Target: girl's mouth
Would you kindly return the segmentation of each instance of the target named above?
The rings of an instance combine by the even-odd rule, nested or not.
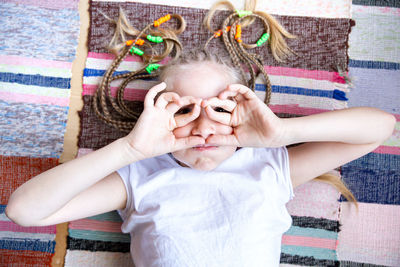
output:
[[[217,145],[209,144],[202,144],[204,145],[200,145],[193,147],[194,150],[199,151],[203,151],[214,150],[218,148],[218,146]]]

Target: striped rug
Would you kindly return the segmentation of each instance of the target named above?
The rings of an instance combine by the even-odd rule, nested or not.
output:
[[[79,30],[79,19],[77,7],[78,0],[68,0],[60,2],[55,0],[43,0],[39,1],[27,0],[2,0],[0,4],[0,13],[2,17],[0,21],[1,34],[0,57],[0,197],[0,266],[49,266],[55,251],[56,226],[40,227],[21,227],[10,221],[4,213],[10,195],[20,185],[36,175],[58,165],[60,156],[63,150],[63,144],[69,104],[71,71],[72,62],[74,58]]]
[[[349,35],[352,26],[350,0],[331,1],[313,0],[308,3],[292,1],[262,1],[260,8],[271,13],[292,33],[297,35],[297,39],[289,41],[289,46],[297,53],[297,57],[284,64],[277,63],[266,50],[257,49],[265,60],[265,67],[271,78],[273,92],[270,108],[281,117],[289,117],[309,115],[347,107],[347,95],[349,88],[339,73],[339,69],[347,70],[348,55],[347,51]],[[117,18],[119,7],[124,9],[134,26],[139,28],[168,13],[179,13],[188,21],[188,27],[180,38],[186,50],[195,48],[200,43],[204,43],[210,34],[203,30],[201,22],[209,7],[215,1],[201,1],[197,4],[186,1],[143,1],[90,1],[90,16],[89,51],[84,72],[83,89],[84,106],[80,113],[81,121],[81,130],[79,140],[79,155],[83,155],[106,145],[124,134],[106,125],[96,117],[91,107],[93,95],[105,71],[112,61],[113,57],[105,48],[113,32],[113,27],[103,16],[101,12],[112,18]],[[332,187],[319,182],[311,182],[295,189],[296,198],[287,205],[293,219],[293,227],[282,237],[281,265],[334,266],[339,264],[337,252],[339,229],[340,194]],[[70,222],[65,266],[133,266],[129,251],[130,236],[122,234],[120,230],[121,220],[115,211],[107,214]],[[148,89],[158,81],[142,80],[130,83],[124,96],[129,106],[138,110],[142,109],[142,101]],[[140,59],[135,56],[128,56],[117,70],[121,73],[140,67]],[[213,42],[210,48],[213,53],[226,53],[221,43]],[[256,88],[257,95],[263,99],[265,87],[262,82],[258,82]],[[111,85],[113,97],[118,86],[118,81]],[[227,13],[221,10],[219,20],[223,19]],[[233,1],[239,9],[243,1]],[[247,34],[253,34],[258,30],[254,28]]]
[[[379,108],[395,115],[397,122],[395,129],[391,137],[381,146],[371,153],[342,167],[342,176],[360,202],[360,209],[358,214],[345,202],[341,202],[341,214],[340,219],[341,229],[339,233],[338,258],[342,266],[362,266],[355,263],[385,266],[400,266],[400,2],[393,0],[387,1],[353,0],[352,11],[352,16],[356,23],[349,38],[349,74],[356,85],[349,94],[349,106],[370,106]]]

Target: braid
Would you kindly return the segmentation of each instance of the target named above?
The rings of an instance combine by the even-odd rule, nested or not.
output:
[[[139,31],[130,26],[124,14],[121,9],[117,25],[117,29],[111,42],[112,47],[109,49],[117,54],[116,57],[104,75],[102,80],[95,93],[93,99],[93,108],[97,116],[104,122],[124,132],[130,132],[141,113],[129,109],[123,99],[125,87],[131,82],[138,79],[145,79],[157,77],[163,67],[153,63],[160,61],[169,55],[175,50],[174,58],[170,61],[174,61],[181,55],[182,46],[176,35],[182,33],[187,25],[185,21],[179,14],[168,15],[161,18],[148,25],[141,31]],[[116,70],[129,53],[133,53],[134,49],[140,50],[144,65],[140,69],[127,73],[118,75],[114,75]],[[180,25],[178,29],[169,29],[159,28],[159,25],[169,20],[171,18],[175,18],[179,21]],[[116,98],[111,97],[111,81],[124,79],[118,89]],[[160,54],[156,54],[151,41],[156,42],[162,42],[164,45],[164,51]],[[107,94],[113,109],[125,120],[114,118],[107,106]],[[135,37],[121,45],[119,39],[125,40],[125,34],[127,33]],[[150,54],[146,54],[134,45],[142,45],[150,49]],[[139,38],[147,39],[149,41],[145,41]],[[155,68],[156,72],[152,73]]]
[[[208,13],[204,21],[208,29],[213,32],[210,25],[216,8],[222,5],[228,6],[232,13],[224,20],[220,30],[215,32],[207,41],[204,47],[205,51],[212,40],[221,36],[225,46],[235,67],[240,70],[243,80],[248,87],[254,91],[257,77],[254,67],[261,73],[264,78],[266,86],[266,93],[264,101],[267,105],[270,101],[271,95],[271,83],[265,70],[262,57],[254,53],[251,53],[247,50],[260,46],[270,38],[271,50],[273,55],[276,60],[281,61],[292,52],[288,47],[283,37],[292,38],[296,38],[289,33],[271,16],[264,12],[254,11],[256,5],[256,1],[246,1],[246,8],[251,9],[248,11],[242,11],[234,10],[233,5],[226,1],[222,1],[215,4]],[[261,20],[264,27],[264,33],[256,43],[252,44],[246,44],[241,39],[241,30],[242,26],[251,25],[256,19]],[[249,72],[250,78],[246,80],[246,68]]]

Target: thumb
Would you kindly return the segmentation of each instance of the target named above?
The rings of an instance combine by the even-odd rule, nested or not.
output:
[[[184,149],[191,148],[197,145],[205,144],[205,139],[201,137],[197,136],[188,136],[190,137],[178,138],[176,139],[175,144],[175,151]]]
[[[240,146],[239,142],[236,137],[235,135],[211,135],[206,139],[206,143],[209,144],[213,144],[225,146]]]

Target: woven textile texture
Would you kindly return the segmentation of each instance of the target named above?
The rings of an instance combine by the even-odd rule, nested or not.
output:
[[[298,37],[289,41],[289,46],[297,53],[287,63],[281,64],[275,61],[267,49],[257,48],[257,52],[263,56],[266,69],[271,79],[272,87],[271,109],[281,117],[292,117],[308,115],[348,107],[346,94],[349,90],[344,78],[339,75],[338,69],[347,70],[347,49],[349,35],[353,21],[349,18],[351,1],[340,1],[340,9],[327,5],[325,1],[316,1],[322,8],[323,12],[313,16],[307,15],[305,7],[296,9],[296,5],[274,14],[286,29]],[[113,33],[113,25],[108,22],[102,14],[117,19],[119,7],[124,10],[132,24],[139,29],[156,19],[168,13],[177,13],[183,16],[189,25],[179,38],[186,50],[195,49],[198,45],[205,42],[210,34],[202,28],[202,21],[207,11],[202,4],[175,4],[170,1],[163,2],[109,1],[90,1],[90,18],[89,51],[84,72],[83,91],[84,106],[81,112],[81,131],[79,139],[79,155],[83,155],[106,145],[124,134],[100,121],[95,115],[91,107],[94,93],[113,57],[105,48]],[[282,265],[306,265],[333,266],[339,264],[336,251],[339,228],[339,194],[333,187],[317,182],[311,182],[295,189],[296,198],[287,205],[293,219],[293,225],[283,237],[281,261]],[[133,266],[129,251],[130,236],[120,232],[121,220],[116,212],[114,212],[70,222],[65,266],[84,266],[101,264],[98,266],[120,266],[123,262],[127,266]],[[143,100],[147,90],[158,81],[152,80],[141,80],[130,83],[125,91],[124,98],[130,107],[140,111],[143,107]],[[128,56],[116,72],[123,72],[136,69],[141,65],[139,56]],[[243,32],[245,38],[255,42],[261,29],[256,25]],[[227,54],[220,40],[211,42],[210,51],[214,53]],[[256,94],[263,99],[265,87],[260,80],[256,86]],[[215,26],[227,15],[227,11],[220,11]],[[114,97],[119,81],[111,83],[112,94]]]
[[[0,12],[2,16],[0,22],[2,43],[0,47],[0,201],[0,266],[49,266],[55,251],[56,226],[38,227],[22,227],[10,221],[4,213],[11,193],[19,186],[34,176],[58,165],[58,161],[63,149],[64,134],[67,119],[70,91],[71,68],[75,53],[79,29],[79,19],[77,7],[78,0],[66,0],[61,4],[54,0],[30,1],[12,1],[2,0],[0,4]]]
[[[360,202],[360,209],[358,214],[345,202],[341,202],[341,215],[340,222],[342,226],[339,234],[338,259],[346,266],[350,266],[356,262],[384,266],[400,266],[400,120],[400,1],[382,1],[358,0],[353,2],[352,9],[352,17],[357,22],[349,38],[349,75],[355,85],[349,94],[349,106],[368,106],[377,107],[395,115],[397,122],[393,135],[373,152],[342,167],[342,177],[357,198]]]

